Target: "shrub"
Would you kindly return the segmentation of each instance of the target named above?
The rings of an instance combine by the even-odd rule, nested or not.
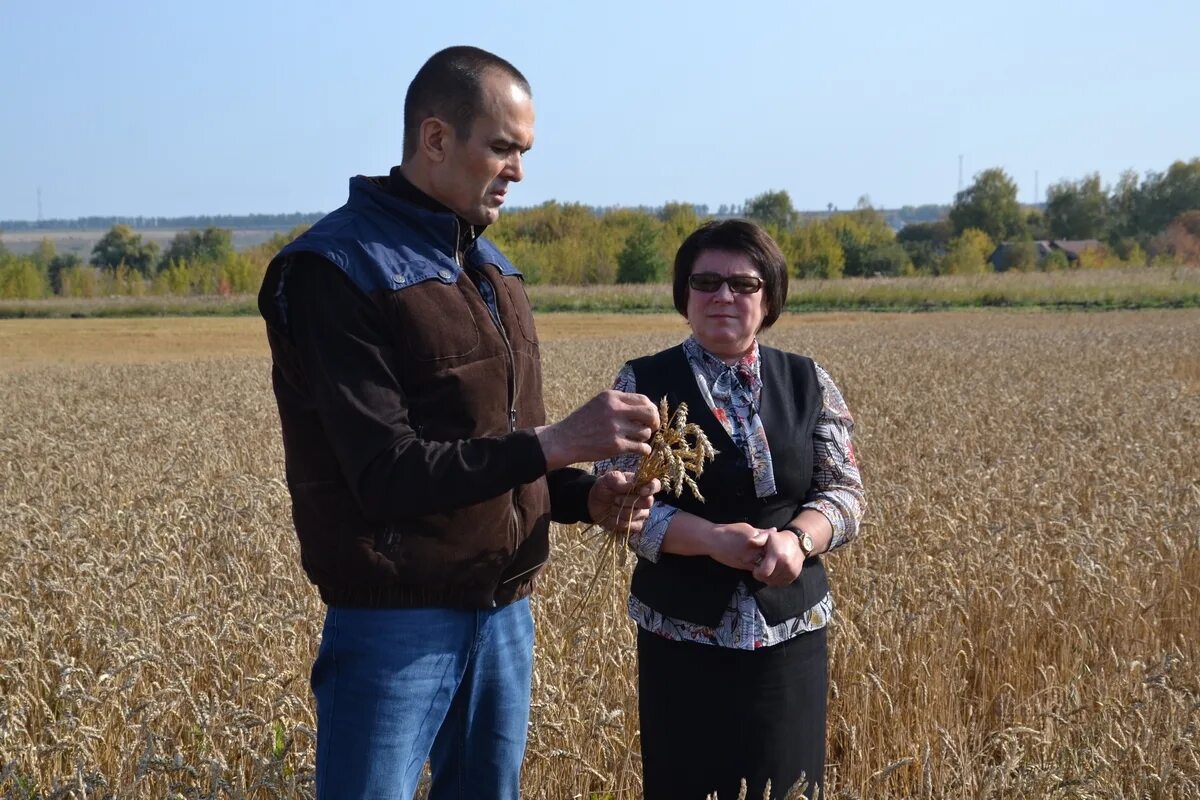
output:
[[[35,299],[43,297],[47,294],[47,280],[44,274],[30,258],[8,258],[0,263],[0,298],[9,299]]]
[[[1070,268],[1070,263],[1068,258],[1064,252],[1060,250],[1053,250],[1042,259],[1041,268],[1045,271],[1064,271]]]
[[[624,246],[617,259],[617,283],[645,283],[656,282],[666,279],[667,264],[660,251],[659,232],[649,220],[640,220],[627,237]]]

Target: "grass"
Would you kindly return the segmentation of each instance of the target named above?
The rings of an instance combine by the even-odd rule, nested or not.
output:
[[[118,296],[95,298],[50,298],[34,300],[0,300],[0,319],[121,318],[168,316],[197,317],[212,316],[258,316],[257,299],[251,295],[228,296],[167,297],[147,296],[134,297]]]
[[[1070,309],[1184,308],[1200,306],[1200,267],[1156,267],[1037,273],[1003,273],[986,275],[903,278],[849,278],[837,280],[792,280],[788,308],[795,311],[916,311],[1000,307]],[[0,300],[0,318],[183,316],[233,316],[258,314],[253,295],[225,297],[121,297],[86,299]],[[542,312],[640,313],[673,311],[671,290],[668,284],[577,286],[534,285],[528,288],[535,310]]]
[[[1200,794],[1200,453],[1195,445],[1200,401],[1200,309],[1104,313],[789,314],[767,342],[814,356],[837,380],[856,415],[859,456],[870,504],[859,541],[827,559],[837,605],[832,636],[828,789],[842,798],[1195,798]],[[254,319],[5,321],[0,333],[62,329],[62,336],[27,335],[28,358],[0,370],[0,797],[312,797],[313,717],[307,678],[319,634],[321,603],[299,569],[266,356],[243,348],[263,335]],[[572,527],[554,527],[554,555],[534,595],[538,658],[524,788],[528,798],[638,797],[639,770],[633,627],[623,608],[629,566],[604,565],[612,579],[586,592],[605,550]],[[665,314],[601,319],[566,314],[539,317],[549,415],[555,419],[610,382],[623,361],[680,340],[683,323]],[[96,324],[86,343],[103,361],[61,357],[73,325]],[[186,354],[163,343],[192,341]]]

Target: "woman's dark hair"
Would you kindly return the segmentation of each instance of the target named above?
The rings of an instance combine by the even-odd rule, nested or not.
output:
[[[431,116],[440,117],[453,125],[457,136],[463,138],[469,137],[472,125],[483,103],[482,79],[490,71],[496,71],[510,78],[527,94],[532,96],[528,81],[511,63],[487,51],[472,46],[455,46],[441,50],[429,58],[416,74],[407,90],[404,107],[404,158],[410,157],[416,151],[421,123]]]
[[[778,318],[783,309],[788,290],[788,277],[786,261],[777,243],[759,225],[740,219],[707,222],[687,237],[676,253],[673,271],[673,296],[675,308],[686,318],[689,290],[688,280],[699,257],[704,251],[722,251],[746,256],[757,269],[764,282],[763,291],[766,304],[766,311],[760,330],[768,329]]]

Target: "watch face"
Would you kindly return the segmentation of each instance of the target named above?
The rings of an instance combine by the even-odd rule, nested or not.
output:
[[[796,535],[803,553],[807,556],[811,554],[816,547],[810,535],[805,531],[795,526],[787,526],[786,529],[791,531]]]

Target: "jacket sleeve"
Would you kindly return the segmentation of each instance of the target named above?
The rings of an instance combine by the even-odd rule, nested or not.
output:
[[[449,511],[494,497],[546,474],[545,456],[532,429],[500,436],[445,442],[420,440],[409,422],[407,398],[392,365],[398,363],[380,309],[336,267],[317,255],[302,254],[295,256],[285,278],[288,334],[302,366],[308,395],[346,481],[367,517],[379,520]]]
[[[592,522],[587,504],[589,493],[596,480],[595,476],[583,470],[571,467],[567,467],[547,472],[548,485],[551,502],[551,517],[553,521],[561,523]]]

